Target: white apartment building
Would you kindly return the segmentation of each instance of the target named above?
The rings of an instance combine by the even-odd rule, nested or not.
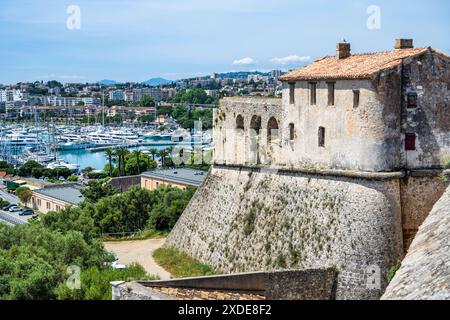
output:
[[[101,104],[101,99],[97,98],[87,97],[82,98],[78,97],[66,97],[54,96],[50,96],[48,97],[47,98],[47,104],[51,106],[68,107],[73,107],[77,106],[80,102],[82,102],[87,106],[97,106]]]
[[[29,97],[28,93],[23,90],[19,90],[15,89],[17,90],[0,90],[0,102],[12,102],[25,100],[29,98]]]
[[[125,100],[125,95],[123,90],[116,90],[109,92],[109,100]]]

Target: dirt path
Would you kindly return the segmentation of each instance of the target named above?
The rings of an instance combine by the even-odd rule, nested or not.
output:
[[[105,249],[115,254],[118,259],[119,257],[119,263],[122,264],[128,265],[132,263],[138,263],[142,265],[149,275],[155,275],[159,276],[161,280],[166,280],[170,279],[170,273],[169,273],[155,262],[152,256],[153,252],[158,249],[161,248],[165,241],[165,239],[151,239],[147,240],[132,241],[112,242],[104,242]]]

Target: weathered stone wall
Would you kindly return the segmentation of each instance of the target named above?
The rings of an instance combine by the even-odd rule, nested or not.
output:
[[[116,281],[111,283],[112,289],[112,300],[175,300],[174,298],[156,291],[150,289],[144,286],[137,282],[132,282]]]
[[[383,296],[383,299],[390,300],[450,300],[450,249],[449,245],[450,233],[450,190],[449,188],[435,206],[419,230],[401,266]]]
[[[270,164],[275,167],[296,170],[312,167],[318,169],[328,168],[367,171],[393,171],[404,169],[440,168],[444,157],[450,155],[450,60],[430,51],[425,54],[405,59],[402,65],[381,72],[371,80],[343,80],[335,82],[335,105],[328,106],[328,86],[326,81],[317,81],[317,101],[315,105],[310,104],[310,84],[305,81],[295,82],[295,103],[290,105],[289,84],[284,82],[282,99],[229,98],[223,99],[214,119],[216,148],[215,161],[220,164],[249,165]],[[417,137],[416,150],[405,151],[405,136],[413,132]],[[269,142],[268,136],[269,122],[271,118],[276,120],[278,131],[277,138]],[[253,128],[252,120],[255,116],[261,118],[261,132],[255,136],[249,130]],[[407,102],[409,93],[416,93],[418,97],[417,108],[407,108]],[[318,145],[318,127],[325,127],[325,147]],[[353,90],[360,90],[359,105],[354,107]],[[238,115],[244,118],[242,129],[235,133]],[[294,140],[290,136],[290,124],[294,125]]]
[[[224,272],[234,272],[313,268],[336,266],[339,271],[336,294],[338,299],[354,298],[358,299],[379,298],[387,284],[385,277],[387,271],[403,255],[399,181],[374,181],[358,179],[309,176],[298,173],[266,173],[248,169],[215,168],[211,170],[204,184],[197,192],[167,240],[166,245],[176,247]],[[367,266],[376,265],[381,268],[381,289],[373,290],[368,287]]]
[[[227,98],[222,100],[220,108],[216,111],[214,120],[215,162],[221,164],[255,166],[261,164],[286,169],[323,168],[346,169],[369,171],[391,171],[400,167],[400,157],[397,151],[400,146],[400,97],[390,97],[396,104],[386,104],[387,111],[371,81],[354,80],[336,82],[335,106],[327,106],[327,82],[317,82],[317,105],[309,105],[309,82],[297,82],[295,93],[295,105],[290,105],[287,83],[283,93],[283,99]],[[318,127],[325,127],[325,147],[318,147]],[[360,89],[360,106],[353,107],[353,89]],[[271,140],[268,136],[270,131],[269,121],[274,118],[278,127]],[[260,116],[260,131],[256,133],[250,130],[255,128],[253,120]],[[294,125],[295,139],[290,141],[290,124]],[[238,117],[242,117],[242,128],[238,126]]]
[[[402,129],[402,133],[413,133],[417,135],[416,151],[404,151],[404,148],[400,149],[402,158],[403,167],[414,168],[420,168],[441,167],[443,158],[450,154],[450,60],[436,54],[429,52],[429,53],[418,57],[405,59],[402,72],[403,78]],[[407,108],[407,98],[409,93],[417,94],[417,108]]]
[[[449,184],[441,178],[440,178],[436,172],[430,172],[430,175],[426,175],[426,172],[421,173],[419,172],[413,173],[412,176],[400,180],[401,199],[402,207],[402,223],[404,247],[406,251],[409,247],[420,226],[425,220],[435,204],[438,201],[445,191]]]
[[[108,181],[108,184],[116,189],[120,192],[124,192],[128,191],[131,187],[139,186],[141,182],[141,176],[129,176],[127,177],[119,177],[113,178]]]
[[[245,299],[292,300],[329,300],[334,299],[334,289],[336,278],[336,270],[332,268],[322,269],[292,270],[276,272],[267,272],[247,273],[189,278],[164,281],[130,282],[112,282],[113,300],[158,300],[172,298],[183,300],[236,300]]]
[[[281,128],[280,118],[281,114],[281,99],[266,98],[226,98],[221,101],[221,107],[215,111],[214,120],[214,135],[215,151],[214,156],[215,162],[219,164],[238,165],[256,165],[259,163],[280,162],[280,158],[270,158],[269,154],[281,156],[280,152],[270,150],[271,147],[267,140],[269,118],[276,118]],[[237,129],[236,124],[238,116],[242,117],[242,124],[244,129]],[[259,135],[249,132],[249,128],[254,128],[258,124],[259,126]]]
[[[382,94],[377,91],[376,83],[368,80],[347,80],[335,82],[335,106],[328,106],[328,85],[326,81],[317,81],[317,102],[314,106],[310,104],[310,83],[303,81],[296,83],[295,98],[295,105],[289,104],[289,85],[284,83],[283,96],[283,158],[286,162],[286,166],[294,168],[314,167],[323,168],[349,169],[367,171],[391,171],[399,167],[398,149],[400,138],[400,95],[391,94],[389,98],[390,104],[386,104]],[[391,87],[400,87],[399,82],[398,72],[384,74],[381,80],[390,79]],[[325,127],[325,147],[318,147],[318,133],[319,127]],[[296,137],[293,141],[289,140],[289,123],[295,124]],[[360,90],[359,106],[355,107],[354,102],[353,90]]]

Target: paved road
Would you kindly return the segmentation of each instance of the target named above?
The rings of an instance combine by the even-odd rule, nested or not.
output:
[[[153,252],[158,249],[161,248],[165,241],[165,239],[151,239],[147,240],[131,241],[109,242],[104,243],[106,249],[114,254],[119,259],[119,263],[122,264],[128,265],[132,263],[138,263],[142,265],[149,275],[155,275],[159,276],[161,280],[169,280],[171,277],[170,273],[157,264],[152,257]]]
[[[10,225],[15,225],[27,223],[27,220],[31,218],[31,216],[21,216],[16,212],[12,213],[0,210],[0,220]],[[0,197],[6,201],[7,201],[12,204],[19,204],[20,200],[16,196],[9,193],[4,190],[4,188],[0,188]]]
[[[0,197],[12,204],[18,204],[20,202],[17,196],[11,194],[4,190],[4,188],[0,188]]]
[[[26,216],[22,217],[17,214],[19,213],[12,213],[4,211],[0,211],[0,219],[8,224],[13,225],[23,224],[27,223],[27,220],[31,218],[30,216]]]

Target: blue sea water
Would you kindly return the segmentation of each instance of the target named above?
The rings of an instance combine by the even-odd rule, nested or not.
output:
[[[58,152],[58,157],[64,159],[66,162],[80,165],[80,170],[81,170],[87,167],[91,167],[101,171],[108,162],[108,160],[105,155],[105,151],[100,151],[92,152],[85,150],[71,150],[69,151],[62,151]],[[168,148],[168,146],[160,145],[161,146],[143,147],[129,148],[130,151],[139,149],[140,150],[146,150],[154,148],[154,149],[161,150]]]

